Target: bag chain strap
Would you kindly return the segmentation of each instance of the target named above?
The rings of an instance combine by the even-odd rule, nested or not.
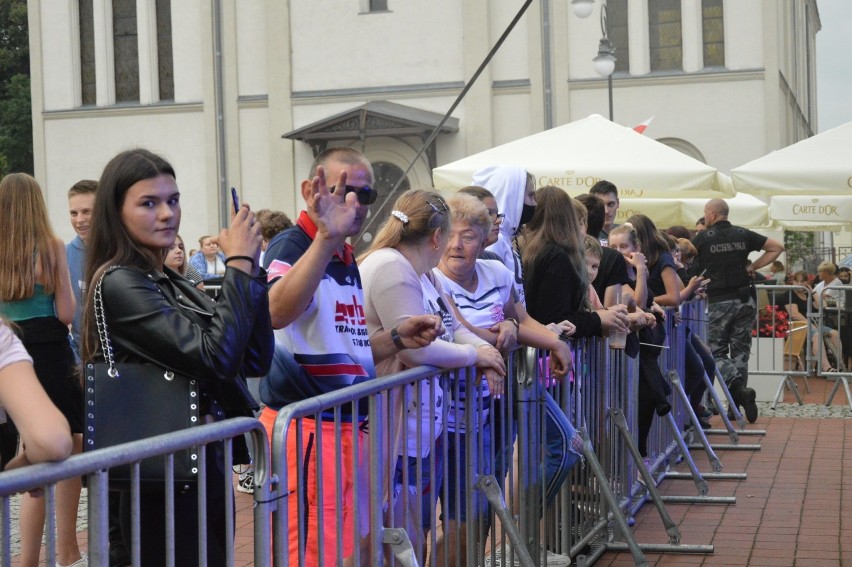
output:
[[[102,296],[102,286],[105,275],[122,266],[111,266],[103,272],[96,286],[94,294],[94,311],[97,329],[102,350],[108,366],[107,373],[110,378],[119,378],[119,372],[115,363],[111,342],[109,338]],[[168,369],[164,369],[163,376],[167,381],[172,381],[175,376],[174,372]]]
[[[97,284],[94,294],[94,311],[97,328],[102,351],[108,365],[107,375],[113,379],[119,377],[119,373],[115,365],[112,346],[109,338],[102,297],[102,285],[105,275],[117,267],[117,266],[109,268],[103,272]]]

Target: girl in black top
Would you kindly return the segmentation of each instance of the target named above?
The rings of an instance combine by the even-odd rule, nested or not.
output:
[[[102,359],[93,309],[96,284],[103,274],[102,301],[116,362],[153,363],[197,379],[200,386],[202,421],[217,421],[228,417],[251,416],[255,403],[245,384],[245,375],[258,376],[268,373],[273,353],[273,339],[264,272],[257,267],[261,241],[260,226],[246,204],[234,216],[230,228],[221,230],[217,241],[226,255],[226,269],[217,303],[164,263],[167,252],[176,239],[181,217],[180,195],[172,166],[161,157],[145,150],[137,149],[120,153],[107,164],[99,182],[93,211],[87,268],[88,294],[84,315],[84,360]],[[222,444],[212,444],[207,451],[207,541],[208,565],[226,565],[226,512],[224,490],[226,476],[230,480],[230,469],[224,468]],[[141,527],[141,565],[166,565],[164,502],[165,486],[162,491],[147,493],[140,503]],[[175,494],[175,565],[198,565],[198,495],[194,492]],[[126,546],[130,549],[130,490],[121,493],[121,527]],[[242,436],[233,440],[235,459],[246,449]]]
[[[626,309],[623,305],[595,311],[589,311],[588,293],[589,283],[585,265],[583,242],[585,234],[585,211],[574,205],[570,196],[558,187],[546,186],[536,190],[536,211],[527,227],[522,253],[522,258],[526,295],[527,311],[533,318],[545,324],[567,320],[577,326],[573,338],[600,336],[612,330],[626,331],[628,322]],[[582,210],[582,215],[577,214],[578,209]]]
[[[654,326],[640,329],[638,403],[637,401],[638,421],[638,446],[641,456],[648,457],[647,440],[653,420],[654,411],[661,416],[669,412],[671,408],[668,399],[670,389],[659,368],[657,360],[660,350],[656,345],[662,345],[665,339],[665,330],[661,320]],[[650,309],[653,304],[653,292],[647,289],[649,271],[644,265],[645,257],[640,247],[637,232],[629,222],[611,231],[609,238],[609,245],[631,261],[631,269],[629,275],[637,307],[641,309]]]

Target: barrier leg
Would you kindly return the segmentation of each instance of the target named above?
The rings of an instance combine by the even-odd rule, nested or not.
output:
[[[705,496],[708,492],[708,485],[697,468],[693,460],[685,442],[682,437],[678,426],[671,411],[665,417],[673,433],[673,437],[678,446],[685,461],[691,473],[693,480],[700,496]]]
[[[610,415],[631,455],[643,478],[647,489],[659,513],[669,539],[670,543],[675,544],[679,543],[681,535],[677,526],[668,513],[656,488],[656,484],[650,473],[644,465],[642,458],[634,442],[627,425],[625,416],[621,410],[617,408],[610,408]]]
[[[738,444],[739,440],[739,436],[727,416],[727,414],[723,409],[723,405],[721,399],[715,389],[706,372],[702,372],[702,377],[706,387],[706,391],[713,401],[714,404],[719,411],[719,413],[732,444]]]
[[[737,436],[746,435],[766,435],[766,430],[749,429],[745,430],[745,420],[734,403],[726,384],[722,379],[721,375],[717,368],[716,373],[717,379],[729,403],[735,417],[741,429],[736,434]],[[709,378],[705,377],[708,386],[708,390],[720,410],[720,415],[726,428],[725,430],[709,430],[704,433],[708,435],[715,434],[730,434],[734,432],[731,422],[726,413],[722,411],[721,404],[718,394],[709,382]],[[738,449],[759,450],[760,445],[738,445],[738,439],[732,438],[732,445],[715,445],[714,448]]]
[[[850,390],[848,382],[846,376],[838,376],[835,381],[833,388],[829,397],[826,403],[826,406],[830,406],[837,391],[841,382],[843,383],[847,401],[849,405],[850,409],[852,409],[852,396],[850,396]]]
[[[580,433],[583,440],[583,450],[586,460],[598,482],[602,494],[625,541],[627,548],[631,553],[636,567],[647,567],[648,563],[640,548],[635,541],[626,520],[612,491],[606,474],[597,458],[585,428],[581,428]]]
[[[739,411],[739,410],[731,395],[726,383],[717,367],[716,369],[716,376],[720,386],[724,393],[730,409],[739,425],[741,430],[745,429],[745,419]],[[723,408],[719,407],[720,413],[721,415],[723,412]],[[723,419],[727,419],[727,415],[723,415]]]
[[[692,424],[693,434],[697,436],[706,453],[711,464],[715,472],[721,472],[723,466],[708,441],[703,429],[698,424],[698,419],[692,407],[688,396],[683,388],[680,378],[675,370],[669,370],[668,376],[674,387],[675,391],[681,400]]]
[[[791,379],[789,375],[785,375],[779,383],[773,402],[772,408],[774,411],[781,400],[783,396],[783,388],[785,386],[793,392],[800,406],[804,404],[796,383]]]
[[[406,532],[403,528],[383,528],[382,535],[382,540],[384,544],[389,546],[395,559],[401,567],[419,567],[416,555]]]
[[[492,509],[499,518],[512,546],[516,561],[523,567],[532,567],[534,563],[520,532],[514,522],[510,512],[507,507],[501,491],[496,479],[493,475],[481,475],[476,482],[475,487],[483,492],[490,504]]]

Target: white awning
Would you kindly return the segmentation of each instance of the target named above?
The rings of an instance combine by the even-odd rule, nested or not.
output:
[[[731,175],[736,190],[766,197],[778,195],[798,196],[805,205],[805,196],[852,195],[852,122],[845,124],[796,143],[733,169]]]
[[[652,139],[597,115],[592,116],[486,150],[433,170],[433,181],[437,190],[454,190],[470,184],[474,172],[483,167],[491,165],[519,165],[535,175],[539,186],[552,185],[561,187],[573,196],[587,192],[594,183],[604,178],[618,186],[620,199],[641,198],[723,197],[735,195],[729,179],[710,166]]]
[[[836,222],[846,223],[852,220],[852,195],[847,196],[835,195],[824,195],[819,197],[809,196],[773,196],[770,200],[770,215],[773,220],[808,221],[815,223]]]

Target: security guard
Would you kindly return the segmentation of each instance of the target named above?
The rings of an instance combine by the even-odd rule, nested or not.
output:
[[[723,199],[712,199],[705,204],[704,211],[706,229],[694,236],[693,243],[699,253],[692,269],[699,273],[706,269],[706,277],[711,278],[708,290],[709,303],[708,342],[718,368],[737,406],[742,406],[750,423],[754,423],[758,415],[754,390],[748,387],[748,364],[751,347],[751,334],[756,318],[756,306],[752,291],[752,275],[754,271],[771,263],[785,250],[782,243],[744,228],[732,225],[727,219],[729,212],[728,204]],[[749,252],[764,250],[763,254],[748,265]]]

